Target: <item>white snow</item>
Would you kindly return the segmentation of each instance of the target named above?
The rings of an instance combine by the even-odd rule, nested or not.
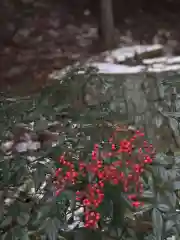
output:
[[[157,58],[145,59],[143,61],[144,64],[150,64],[148,65],[158,63],[171,64],[180,63],[180,56],[175,56],[173,57],[161,57]]]
[[[1,144],[1,150],[4,152],[10,151],[12,148],[14,144],[14,141],[7,141]]]
[[[39,149],[40,147],[40,142],[36,141],[32,141],[30,140],[26,142],[20,142],[15,145],[15,147],[16,151],[20,153],[25,152],[29,151],[27,150],[35,151]]]
[[[124,47],[118,48],[114,50],[107,52],[108,56],[105,58],[105,62],[110,62],[110,59],[116,59],[116,61],[121,62],[125,61],[128,58],[133,58],[135,54],[142,54],[147,52],[151,52],[159,50],[163,50],[163,46],[159,44],[154,44],[156,45],[136,45],[129,47]]]
[[[169,65],[161,64],[154,64],[153,66],[148,68],[148,72],[163,72],[172,71],[176,71],[180,70],[180,64]]]
[[[148,52],[148,53],[153,52],[159,50],[163,50],[163,46],[159,44],[154,45],[137,45],[129,47],[123,47],[115,49],[111,51],[107,51],[101,54],[101,59],[103,55],[104,56],[103,60],[99,61],[100,60],[93,61],[93,57],[85,62],[84,66],[92,66],[97,68],[101,74],[137,74],[142,72],[146,72],[157,73],[171,71],[176,71],[180,70],[180,56],[169,57],[163,56],[164,57],[151,58],[142,60],[142,65],[131,66],[123,63],[127,58],[133,58],[135,54],[142,54]],[[51,75],[50,73],[50,78],[55,79],[59,79],[65,75],[70,68],[69,66],[59,71],[54,71]],[[78,73],[83,75],[84,70]],[[123,64],[118,63],[117,65],[117,61]],[[100,58],[95,59],[100,59]]]
[[[101,74],[135,74],[143,72],[160,72],[175,71],[180,70],[180,64],[168,65],[161,63],[154,64],[149,66],[140,65],[136,66],[131,66],[120,64],[119,64],[96,62],[88,65],[91,66],[96,67]]]
[[[133,66],[133,67],[121,64],[105,63],[100,62],[96,62],[94,63],[86,65],[92,66],[98,68],[99,72],[99,73],[108,74],[125,74],[129,73],[130,74],[134,73],[138,73],[144,70],[144,66]]]

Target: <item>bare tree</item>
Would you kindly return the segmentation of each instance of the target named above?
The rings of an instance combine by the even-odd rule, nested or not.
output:
[[[100,6],[101,20],[100,25],[101,37],[104,43],[106,48],[110,48],[114,46],[115,42],[115,33],[114,20],[113,15],[112,0],[100,0]]]

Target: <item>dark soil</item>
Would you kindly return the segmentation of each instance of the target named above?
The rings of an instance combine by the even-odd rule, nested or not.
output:
[[[0,9],[1,21],[0,29],[1,33],[0,48],[1,59],[0,64],[0,91],[15,91],[18,89],[18,94],[26,94],[38,90],[47,82],[49,74],[55,69],[59,69],[78,60],[82,61],[95,54],[97,54],[103,50],[103,44],[98,39],[97,31],[99,10],[97,3],[92,0],[89,4],[87,0],[78,5],[76,0],[70,2],[66,1],[40,1],[26,0],[16,2],[16,6],[11,0],[7,1],[4,0]],[[180,26],[179,18],[180,12],[180,4],[176,1],[170,5],[165,0],[163,5],[162,0],[157,2],[152,1],[149,5],[144,4],[146,1],[142,4],[140,0],[133,2],[129,0],[130,4],[122,4],[117,6],[115,2],[114,10],[118,41],[122,44],[145,43],[162,43],[168,46],[169,51],[174,54],[179,54]],[[91,11],[85,11],[86,9]]]

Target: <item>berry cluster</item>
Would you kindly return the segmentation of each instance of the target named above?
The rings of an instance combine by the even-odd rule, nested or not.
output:
[[[63,168],[59,168],[57,169],[55,174],[56,180],[56,186],[57,188],[56,195],[59,195],[62,190],[64,190],[65,187],[72,184],[75,184],[76,180],[78,176],[78,172],[76,170],[75,172],[74,164],[68,161],[66,161],[64,156],[62,155],[59,160],[59,163],[65,167]]]
[[[137,195],[143,193],[143,185],[141,182],[141,176],[144,170],[145,164],[151,164],[155,153],[153,146],[146,141],[142,141],[141,137],[144,137],[144,133],[138,130],[138,131],[133,132],[132,136],[128,139],[119,140],[118,136],[119,132],[118,129],[109,140],[107,143],[101,144],[101,148],[98,144],[94,144],[94,148],[92,152],[90,161],[86,163],[79,161],[77,166],[77,161],[74,163],[65,160],[65,155],[61,156],[59,160],[62,167],[56,170],[57,195],[59,195],[62,190],[69,185],[75,184],[78,180],[83,178],[89,181],[85,188],[86,189],[76,191],[76,200],[82,204],[83,204],[85,211],[84,222],[85,220],[85,227],[89,227],[91,228],[96,227],[98,222],[100,219],[100,214],[96,210],[102,202],[104,198],[104,189],[106,184],[112,184],[114,185],[121,184],[124,192],[128,193],[128,197],[134,207],[139,207],[142,203],[137,200]],[[109,147],[108,151],[105,151],[105,147]],[[136,194],[129,194],[135,190]],[[91,175],[91,180],[87,177]]]

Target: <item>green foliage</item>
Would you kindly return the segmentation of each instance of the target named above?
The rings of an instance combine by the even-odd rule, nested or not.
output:
[[[111,83],[99,76],[95,69],[87,69],[84,75],[77,74],[81,69],[73,69],[64,76],[61,80],[43,88],[39,94],[23,99],[2,99],[0,111],[1,117],[0,123],[2,144],[6,141],[13,141],[13,145],[9,149],[2,147],[0,159],[0,239],[36,240],[45,239],[53,240],[60,239],[93,239],[107,239],[166,239],[173,235],[179,236],[180,230],[179,225],[180,221],[179,206],[180,182],[180,161],[178,156],[168,156],[164,154],[157,154],[153,164],[146,169],[142,178],[145,189],[140,199],[145,205],[136,210],[132,207],[126,195],[119,186],[105,186],[105,198],[99,210],[104,220],[99,229],[92,231],[79,227],[82,219],[82,213],[75,204],[75,189],[67,189],[56,198],[53,181],[55,170],[58,166],[57,158],[66,150],[76,156],[80,155],[85,162],[89,161],[89,156],[95,143],[99,143],[108,137],[115,126],[128,125],[129,121],[125,112],[117,110],[118,101],[111,90]],[[40,147],[35,148],[35,142],[38,146]]]

